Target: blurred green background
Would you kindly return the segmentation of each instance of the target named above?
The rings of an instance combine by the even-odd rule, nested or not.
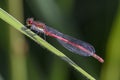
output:
[[[102,64],[93,58],[91,57],[85,57],[74,54],[63,48],[56,40],[49,37],[46,37],[48,42],[64,53],[74,61],[81,67],[95,78],[98,80],[120,80],[120,69],[119,71],[120,65],[120,0],[0,0],[0,7],[4,9],[5,10],[24,24],[26,24],[25,21],[27,18],[32,17],[39,21],[43,22],[52,27],[63,33],[85,41],[88,42],[94,46],[96,50],[96,54],[100,55],[101,57],[105,59],[105,62]],[[40,46],[31,40],[30,39],[9,26],[11,26],[1,20],[0,21],[0,80],[86,80],[88,79],[75,70],[68,64],[44,48]]]

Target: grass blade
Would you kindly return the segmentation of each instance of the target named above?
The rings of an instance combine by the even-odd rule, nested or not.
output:
[[[86,77],[91,80],[95,80],[95,78],[94,78],[81,68],[69,58],[61,52],[47,42],[38,36],[33,34],[36,34],[34,33],[30,30],[26,28],[26,27],[13,17],[5,11],[4,10],[0,8],[0,18],[4,20],[4,21],[8,23],[21,32],[33,40],[37,43],[41,45],[53,53],[61,58],[68,63],[73,67],[79,72],[81,73]]]

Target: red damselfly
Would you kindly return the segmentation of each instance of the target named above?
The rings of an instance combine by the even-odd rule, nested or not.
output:
[[[49,27],[43,23],[42,23],[38,21],[34,21],[34,19],[32,18],[28,18],[26,21],[28,28],[35,32],[37,34],[41,34],[42,33],[48,36],[50,36],[57,39],[59,43],[65,47],[65,48],[74,53],[84,56],[92,56],[93,57],[102,63],[105,61],[102,59],[102,58],[95,54],[95,50],[93,46],[90,44],[81,40],[79,40],[70,36],[64,34],[50,27]]]

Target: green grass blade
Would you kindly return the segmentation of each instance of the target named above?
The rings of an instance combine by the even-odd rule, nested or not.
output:
[[[69,58],[61,52],[47,42],[41,38],[37,35],[33,35],[35,34],[30,30],[23,26],[25,25],[22,24],[18,21],[5,11],[4,10],[0,8],[0,18],[4,20],[4,21],[8,23],[21,32],[36,42],[44,47],[50,51],[64,60],[72,66],[79,72],[81,73],[86,77],[91,80],[95,80],[95,78],[94,78],[81,68]]]

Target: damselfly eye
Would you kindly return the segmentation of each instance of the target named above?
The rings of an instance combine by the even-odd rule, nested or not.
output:
[[[31,26],[33,23],[33,18],[28,18],[26,21],[27,26]]]

